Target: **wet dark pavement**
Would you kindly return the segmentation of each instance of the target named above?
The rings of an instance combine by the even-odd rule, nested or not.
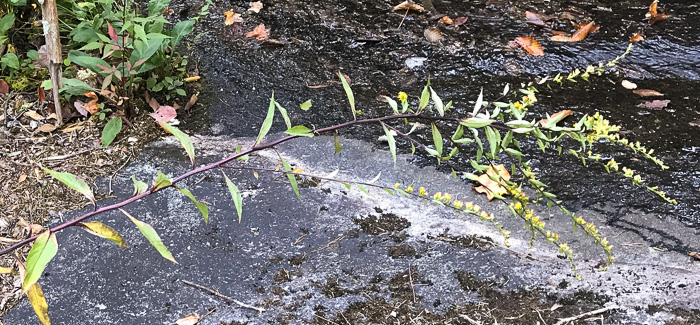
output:
[[[126,211],[155,227],[181,264],[175,265],[159,257],[130,222],[116,212],[99,218],[118,229],[133,247],[123,250],[77,229],[59,233],[59,254],[40,281],[49,300],[51,316],[55,324],[169,324],[189,313],[205,314],[207,308],[217,308],[202,324],[323,323],[318,316],[343,322],[339,315],[353,302],[375,299],[398,300],[390,282],[398,274],[414,266],[425,282],[415,286],[419,306],[433,313],[446,313],[450,307],[487,299],[462,288],[456,272],[468,272],[480,281],[499,283],[499,290],[510,292],[523,289],[571,298],[578,291],[606,297],[586,305],[579,299],[561,317],[615,305],[622,309],[605,316],[605,324],[665,324],[682,310],[700,310],[700,267],[687,253],[700,250],[698,242],[700,219],[699,129],[700,57],[700,9],[694,1],[663,1],[672,19],[645,29],[646,40],[606,75],[548,91],[543,87],[535,113],[543,114],[570,108],[580,114],[601,112],[623,126],[626,136],[651,148],[672,168],[659,172],[645,160],[617,158],[680,201],[675,208],[594,166],[585,169],[572,157],[531,153],[532,164],[569,207],[596,223],[613,244],[618,261],[606,272],[594,271],[603,257],[587,240],[572,232],[567,217],[552,211],[546,221],[574,247],[584,281],[575,281],[565,260],[557,259],[555,250],[540,243],[528,251],[529,234],[501,206],[488,204],[467,186],[421,157],[401,157],[396,171],[384,144],[376,141],[381,130],[354,129],[341,133],[342,155],[333,155],[332,138],[307,139],[280,148],[283,155],[307,172],[328,173],[340,167],[340,176],[368,181],[381,171],[383,184],[415,182],[432,191],[449,191],[496,213],[514,234],[513,247],[505,249],[499,234],[487,225],[458,217],[441,208],[373,192],[371,197],[330,184],[302,189],[303,201],[299,203],[283,177],[261,173],[259,181],[251,173],[229,174],[244,191],[244,219],[240,225],[220,174],[211,173],[199,183],[187,182],[195,195],[210,204],[211,222],[206,226],[190,202],[170,191],[129,207]],[[359,108],[368,116],[390,114],[387,106],[374,98],[383,90],[417,95],[428,78],[444,100],[454,100],[456,113],[469,112],[482,86],[487,98],[494,98],[506,83],[514,84],[611,60],[626,50],[628,37],[644,25],[647,1],[526,1],[517,3],[432,1],[439,12],[470,19],[458,30],[442,29],[447,40],[433,45],[423,38],[423,29],[435,25],[430,13],[408,16],[400,31],[396,28],[404,15],[391,12],[392,1],[343,1],[331,4],[322,2],[291,4],[289,0],[266,4],[260,15],[248,18],[241,31],[223,27],[223,10],[246,11],[247,1],[215,2],[200,40],[192,44],[208,89],[200,97],[211,106],[193,113],[184,128],[201,135],[196,144],[200,164],[226,153],[255,134],[264,117],[271,92],[289,110],[294,124],[328,126],[352,118],[335,73],[339,70],[351,77]],[[601,30],[579,43],[564,44],[547,41],[550,32],[526,25],[522,17],[525,10],[557,13],[566,8],[577,8],[579,15],[602,24]],[[130,174],[149,181],[158,169],[176,176],[189,167],[173,140],[152,145],[117,177],[113,186],[121,199],[131,195]],[[672,101],[667,109],[655,111],[635,107],[645,101],[619,85],[623,78],[663,93]],[[391,213],[411,223],[408,228],[371,235],[352,219],[378,217]],[[448,228],[451,236],[485,235],[497,245],[489,250],[457,247],[436,238]],[[546,57],[530,57],[507,47],[508,40],[528,34],[542,40]],[[214,288],[237,300],[267,309],[263,314],[231,304],[181,283],[183,279]],[[241,35],[263,22],[285,46],[261,46]],[[8,325],[34,323],[33,311],[25,301],[2,320]],[[269,154],[252,159],[254,164],[275,166]],[[415,57],[426,58],[420,66],[407,69],[405,61]],[[312,110],[303,113],[296,106],[311,98]],[[600,154],[616,155],[615,148],[599,146]],[[273,131],[283,131],[283,122],[277,119]],[[548,309],[558,301],[543,300]],[[360,41],[375,36],[380,42]],[[501,324],[519,323],[498,319]]]

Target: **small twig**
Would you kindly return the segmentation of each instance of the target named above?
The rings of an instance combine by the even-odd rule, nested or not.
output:
[[[409,265],[408,273],[409,277],[409,283],[412,290],[413,300],[414,303],[416,303],[416,299],[415,288],[413,284],[412,276],[412,272],[410,264]]]
[[[566,323],[570,322],[583,318],[607,312],[608,311],[619,308],[616,306],[609,306],[611,307],[607,307],[592,311],[575,316],[570,317],[561,319],[554,325],[562,325]]]
[[[265,309],[261,307],[257,307],[241,302],[237,300],[224,295],[215,290],[208,288],[198,284],[196,284],[186,280],[181,280],[184,284],[203,290],[208,292],[227,301],[232,302],[244,308],[255,310],[261,313],[265,311]]]
[[[410,9],[407,9],[405,15],[404,14],[403,18],[397,28],[398,29],[400,29],[404,21],[407,16],[408,13]]]

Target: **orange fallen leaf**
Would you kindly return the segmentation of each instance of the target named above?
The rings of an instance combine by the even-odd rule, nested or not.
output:
[[[539,121],[540,124],[544,126],[550,123],[550,122],[557,121],[553,124],[555,124],[574,113],[570,110],[563,110],[561,111],[556,113],[552,115],[547,119],[543,119]]]
[[[444,16],[437,22],[442,23],[448,25],[453,25],[454,21],[449,17],[448,16]]]
[[[246,37],[253,38],[255,38],[261,41],[266,40],[269,36],[269,32],[270,31],[265,28],[264,24],[260,24],[252,31],[246,34]]]
[[[260,12],[260,11],[263,7],[263,3],[260,1],[256,1],[258,2],[250,2],[250,7],[247,11],[248,14],[256,13],[256,14]]]
[[[515,42],[528,52],[530,54],[536,56],[543,56],[544,52],[542,46],[538,41],[533,38],[529,36],[516,37]]]
[[[590,30],[589,33],[593,33],[598,31],[600,29],[600,25],[598,24],[593,24],[593,25]],[[579,30],[586,26],[587,25],[585,25],[581,23],[576,23],[572,22],[572,25],[578,30]]]
[[[473,187],[477,192],[486,194],[489,201],[490,201],[494,198],[496,194],[499,195],[507,194],[508,192],[504,186],[511,176],[502,163],[496,166],[492,165],[487,169],[485,174],[478,176],[477,181],[483,186]],[[496,178],[498,182],[491,179],[492,178]]]
[[[38,96],[39,101],[44,102],[45,100],[45,92],[44,90],[40,85],[37,90]]]
[[[235,13],[232,11],[226,11],[224,14],[226,18],[225,21],[225,25],[231,25],[235,23],[242,23],[243,21],[240,14]]]
[[[652,25],[658,22],[661,22],[667,20],[671,16],[662,12],[659,12],[658,7],[658,0],[654,0],[654,2],[650,5],[649,10],[649,11],[645,16],[649,18],[649,24]]]
[[[94,114],[98,112],[99,110],[99,105],[97,101],[97,99],[94,99],[89,102],[85,104],[82,106],[83,108],[84,109],[92,114]]]
[[[644,39],[639,33],[635,33],[630,39],[630,42],[636,42],[643,41]]]
[[[552,34],[557,35],[562,35],[566,34],[566,32],[553,30],[552,33]]]
[[[632,91],[636,94],[642,97],[660,97],[664,96],[664,94],[654,90],[648,89],[639,89]]]
[[[185,105],[184,109],[187,111],[191,109],[195,104],[198,100],[198,96],[194,94],[190,97],[190,98],[186,105]]]
[[[595,25],[593,21],[579,28],[571,37],[563,35],[556,35],[551,37],[551,41],[564,42],[577,42],[581,41],[586,38],[586,37]]]
[[[174,323],[177,325],[194,325],[200,322],[200,317],[196,314],[188,314]]]
[[[20,183],[24,181],[25,179],[26,181],[27,175],[25,174],[23,174],[19,177],[18,182],[19,183]]]
[[[413,11],[423,12],[425,10],[424,7],[409,1],[404,1],[404,2],[394,7],[393,10],[396,11],[412,10]]]

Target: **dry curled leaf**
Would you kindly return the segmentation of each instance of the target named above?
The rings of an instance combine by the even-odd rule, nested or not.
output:
[[[444,40],[444,36],[442,34],[438,29],[434,28],[428,28],[424,31],[424,35],[427,40],[433,43],[439,42],[443,40]]]
[[[636,89],[637,87],[637,85],[636,84],[631,82],[627,80],[623,80],[621,83],[622,86],[627,89]]]
[[[254,13],[256,14],[260,12],[260,11],[263,7],[263,3],[261,1],[257,1],[255,2],[250,2],[250,7],[247,11],[248,14],[252,14]]]
[[[8,94],[9,92],[9,87],[8,83],[4,80],[0,80],[0,95]]]
[[[654,101],[649,101],[638,105],[638,107],[643,108],[645,108],[653,110],[659,110],[667,107],[667,106],[670,102],[670,100],[652,100]]]
[[[198,99],[197,95],[193,94],[190,98],[186,105],[185,105],[184,109],[187,111],[191,109],[195,104],[198,100]]]
[[[500,195],[507,194],[508,192],[504,186],[511,176],[502,163],[496,166],[492,165],[487,169],[485,174],[479,175],[477,181],[483,186],[473,187],[477,192],[486,194],[489,201],[491,201],[495,196],[495,194]],[[499,180],[498,182],[491,179],[492,178]]]
[[[37,121],[43,120],[45,118],[34,110],[30,110],[26,112],[23,115],[29,117],[34,120]]]
[[[689,256],[690,256],[696,259],[696,260],[700,260],[700,252],[689,252]]]
[[[538,41],[533,38],[529,36],[516,37],[515,42],[519,45],[524,49],[530,54],[536,56],[543,56],[544,52],[542,46]]]
[[[465,23],[469,19],[466,17],[458,17],[453,20],[454,26],[459,26]]]
[[[632,91],[636,94],[642,97],[660,97],[664,96],[664,94],[654,90],[648,89],[639,89]]]
[[[171,16],[174,12],[175,11],[167,6],[163,8],[162,12],[162,16],[165,18],[167,18]]]
[[[454,21],[448,16],[444,16],[437,22],[442,23],[448,25],[453,25],[454,23]]]
[[[546,23],[545,22],[540,16],[533,12],[527,11],[525,13],[527,23],[533,25],[540,27],[546,27]]]
[[[579,30],[586,26],[586,24],[581,23],[577,23],[571,22],[575,29]],[[589,33],[593,33],[596,32],[600,29],[600,25],[598,24],[593,24],[593,25],[589,31]]]
[[[644,40],[643,36],[642,36],[638,33],[636,33],[630,38],[630,42],[639,42]]]
[[[548,124],[553,121],[556,121],[557,123],[567,117],[573,114],[573,110],[563,110],[561,111],[556,113],[552,115],[547,119],[543,119],[539,121],[540,124],[544,126]]]
[[[38,98],[40,102],[44,102],[46,100],[45,97],[45,92],[44,90],[40,85],[37,90]]]
[[[659,11],[658,8],[658,0],[655,0],[650,6],[649,11],[645,16],[649,18],[649,24],[652,25],[658,22],[661,22],[666,20],[671,17],[669,15]]]
[[[404,1],[404,2],[398,5],[393,8],[394,11],[407,11],[405,10],[422,12],[425,10],[424,7],[409,1]]]
[[[43,124],[34,131],[33,134],[39,132],[43,132],[48,133],[54,131],[56,128],[57,127],[52,124]]]
[[[552,41],[563,42],[578,42],[584,40],[596,24],[594,22],[590,22],[579,29],[571,36],[559,35],[552,36],[551,39]]]
[[[188,314],[174,323],[177,325],[194,325],[200,322],[200,317],[196,314]]]
[[[23,174],[19,177],[18,182],[19,183],[20,183],[24,181],[25,179],[26,181],[27,175],[25,174]]]
[[[263,41],[269,38],[269,32],[270,31],[265,28],[264,24],[260,24],[252,31],[246,34],[246,37],[253,38],[255,38],[261,41]]]
[[[170,106],[160,106],[155,112],[148,114],[152,117],[158,122],[162,122],[167,123],[169,122],[177,116],[177,113],[174,107]]]
[[[240,14],[235,13],[232,11],[226,11],[224,14],[226,18],[225,19],[225,25],[231,25],[235,23],[242,23],[243,21]]]

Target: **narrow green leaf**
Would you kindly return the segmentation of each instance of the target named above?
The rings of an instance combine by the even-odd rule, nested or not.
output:
[[[288,115],[287,110],[283,107],[277,102],[275,100],[275,105],[280,112],[283,118],[288,129],[292,128],[290,119]]]
[[[342,148],[339,141],[338,137],[338,133],[336,132],[334,136],[335,149],[334,154],[337,154],[341,152]]]
[[[258,145],[268,133],[273,123],[275,107],[274,92],[273,92],[271,97],[267,115],[262,125],[257,138],[255,142],[254,147]]]
[[[337,169],[325,176],[323,177],[326,179],[332,179],[338,174],[339,170],[340,169]]]
[[[429,79],[421,94],[421,97],[419,103],[419,110],[421,110],[426,107],[429,103],[430,97],[429,86],[430,88],[430,81]]]
[[[507,148],[510,144],[512,141],[513,137],[513,133],[512,131],[508,131],[505,137],[503,138],[502,145],[503,148]]]
[[[395,193],[391,190],[386,188],[383,189],[388,193],[393,196],[394,194]]]
[[[27,290],[27,296],[29,301],[40,321],[44,325],[51,325],[50,319],[48,313],[48,305],[44,294],[39,284],[36,283]]]
[[[490,147],[491,158],[494,159],[496,158],[496,152],[498,151],[500,144],[498,141],[497,137],[493,128],[487,126],[485,129],[485,133]]]
[[[24,293],[25,293],[38,281],[47,265],[56,254],[58,249],[56,235],[47,230],[45,231],[37,238],[29,252],[26,262],[27,274],[24,280],[22,288]]]
[[[144,182],[137,180],[133,174],[131,179],[134,185],[134,192],[133,196],[135,196],[140,194],[144,192],[148,189],[148,185]]]
[[[389,105],[392,109],[394,113],[395,114],[399,114],[399,112],[397,102],[390,97],[386,96],[383,96],[387,101]]]
[[[174,258],[171,252],[167,248],[162,241],[160,237],[154,229],[150,225],[139,220],[131,216],[129,213],[122,209],[118,209],[123,213],[137,226],[139,230],[146,238],[157,251],[165,258],[177,264],[178,263]]]
[[[157,190],[171,185],[172,183],[170,179],[164,174],[162,172],[158,172],[156,180],[154,182],[153,186],[151,190],[152,192]]]
[[[430,86],[430,91],[433,102],[434,102],[434,106],[438,112],[440,116],[444,116],[445,109],[444,105],[442,101],[435,91]]]
[[[416,150],[415,146],[411,141],[411,154],[414,155]]]
[[[462,139],[464,131],[464,127],[460,124],[459,124],[456,129],[454,134],[452,135],[451,140],[454,141]]]
[[[306,102],[300,104],[300,109],[304,111],[308,111],[312,106],[311,100],[307,100]]]
[[[470,128],[480,128],[491,124],[495,121],[488,119],[481,118],[477,118],[471,117],[473,118],[467,118],[460,121],[460,124]]]
[[[102,131],[101,142],[102,146],[105,147],[109,146],[113,141],[122,128],[122,121],[121,117],[117,117],[110,120],[105,126]]]
[[[433,149],[427,148],[425,148],[426,151],[433,156],[435,156],[439,158],[440,157],[441,157],[440,153]]]
[[[108,239],[118,245],[119,247],[124,248],[128,247],[126,241],[112,228],[98,221],[90,221],[92,222],[79,223],[78,225],[86,231],[91,234],[95,235],[99,237]]]
[[[432,134],[435,147],[435,149],[437,152],[437,157],[441,157],[443,153],[443,139],[439,131],[434,123],[432,123]]]
[[[295,177],[292,173],[288,173],[286,174],[292,187],[294,192],[300,201],[301,201],[301,199],[297,181]],[[282,163],[284,170],[288,172],[292,171],[292,169],[288,163],[280,156],[279,157]]]
[[[209,211],[209,210],[206,204],[199,202],[189,190],[185,189],[178,189],[180,188],[176,189],[181,193],[187,197],[193,202],[200,212],[204,218],[205,224],[208,223]]]
[[[292,135],[308,137],[312,137],[314,136],[313,131],[308,128],[305,126],[301,125],[297,125],[288,129],[285,133]]]
[[[392,134],[389,129],[388,129],[384,123],[382,123],[382,126],[385,132],[390,151],[392,155],[394,166],[396,166],[397,157],[396,154],[396,145],[395,140]]]
[[[472,114],[472,116],[476,116],[476,115],[482,107],[483,101],[483,87],[480,92],[479,96],[476,101]]]
[[[236,185],[234,185],[232,181],[228,178],[226,174],[222,172],[223,176],[224,175],[226,183],[237,211],[239,218],[239,223],[241,222],[242,218],[242,197],[239,190]]]
[[[373,178],[373,179],[368,182],[368,184],[374,184],[378,179],[379,181],[380,175],[381,177],[381,172],[379,172],[379,174]]]
[[[160,125],[172,134],[178,139],[188,155],[191,161],[192,165],[194,165],[195,156],[194,149],[192,142],[188,135],[179,130],[179,129],[164,122],[159,122]]]
[[[362,185],[360,184],[356,184],[357,187],[364,193],[368,195],[369,195],[369,193],[366,188]]]
[[[345,78],[341,72],[337,72],[347,96],[350,104],[353,115],[353,117],[356,121],[356,113],[354,95],[350,86]]]
[[[70,188],[82,194],[87,198],[94,204],[96,203],[93,193],[89,185],[82,180],[78,178],[74,175],[69,173],[57,172],[44,168],[43,170]]]

